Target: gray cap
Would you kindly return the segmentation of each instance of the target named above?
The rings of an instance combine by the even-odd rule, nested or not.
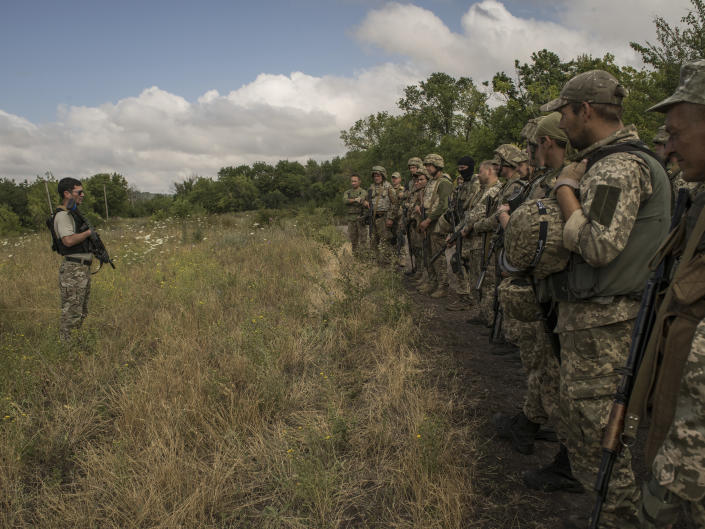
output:
[[[570,103],[578,103],[585,102],[599,104],[606,104],[621,105],[623,99],[628,93],[615,77],[603,70],[593,70],[576,75],[565,84],[560,93],[559,97],[542,106],[540,110],[544,112],[550,112],[557,110]]]
[[[648,109],[648,111],[652,111],[667,112],[670,107],[678,103],[692,103],[701,105],[705,105],[705,60],[699,60],[684,64],[681,68],[679,85],[674,93],[669,97]]]
[[[564,131],[558,126],[561,119],[561,114],[558,112],[553,112],[540,118],[539,119],[535,132],[535,139],[537,140],[542,137],[547,136],[555,140],[559,140],[568,143],[568,138]]]

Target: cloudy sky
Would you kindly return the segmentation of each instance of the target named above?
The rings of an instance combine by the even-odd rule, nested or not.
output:
[[[369,113],[393,109],[403,89],[437,70],[485,81],[500,69],[512,73],[514,59],[527,60],[532,52],[546,47],[567,60],[580,53],[615,54],[619,63],[640,64],[627,42],[655,40],[653,18],[659,14],[676,23],[690,8],[690,0],[670,0],[666,14],[662,0],[419,0],[415,2],[387,2],[368,0],[237,1],[233,0],[123,0],[119,2],[100,0],[0,0],[0,177],[30,180],[51,170],[56,177],[85,177],[100,172],[119,172],[141,191],[169,192],[174,182],[193,175],[214,176],[220,167],[260,161],[327,159],[345,152],[338,133]]]

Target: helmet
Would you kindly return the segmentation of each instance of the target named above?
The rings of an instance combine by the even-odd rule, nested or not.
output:
[[[537,279],[541,279],[551,274],[559,272],[566,268],[571,252],[563,246],[563,230],[565,223],[559,205],[554,198],[527,200],[513,212],[505,229],[504,250],[509,264],[516,269],[530,271]]]
[[[373,166],[371,172],[374,173],[379,173],[385,178],[387,177],[387,173],[385,168],[382,166]]]
[[[520,163],[529,161],[527,153],[516,146],[512,144],[502,144],[494,151],[496,156],[495,157],[497,164],[503,163],[504,165],[508,165],[514,168],[516,168]]]
[[[442,157],[438,154],[433,153],[426,155],[423,161],[423,165],[434,165],[436,168],[441,169],[444,167],[444,161]]]
[[[392,173],[391,178],[401,178],[401,176],[400,172],[396,171]]]
[[[423,165],[423,161],[418,157],[413,157],[408,160],[407,166],[415,166],[420,169]]]
[[[423,165],[421,165],[416,172],[416,176],[420,175],[421,174],[428,178],[428,173]]]

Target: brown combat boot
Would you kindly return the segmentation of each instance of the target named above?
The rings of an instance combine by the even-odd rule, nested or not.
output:
[[[448,296],[448,289],[447,285],[439,285],[436,289],[429,294],[430,298],[437,299],[444,298]]]
[[[435,291],[437,288],[437,284],[434,282],[427,282],[423,284],[416,290],[420,293],[428,295]]]

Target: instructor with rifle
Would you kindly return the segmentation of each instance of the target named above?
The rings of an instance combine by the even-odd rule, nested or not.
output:
[[[62,201],[48,225],[52,233],[53,244],[52,248],[64,257],[59,270],[59,280],[61,305],[60,339],[65,343],[71,342],[88,313],[88,300],[90,292],[91,274],[90,270],[94,255],[101,261],[101,265],[106,262],[114,266],[101,240],[78,209],[83,202],[85,195],[81,182],[73,178],[64,178],[58,182],[58,192]]]

